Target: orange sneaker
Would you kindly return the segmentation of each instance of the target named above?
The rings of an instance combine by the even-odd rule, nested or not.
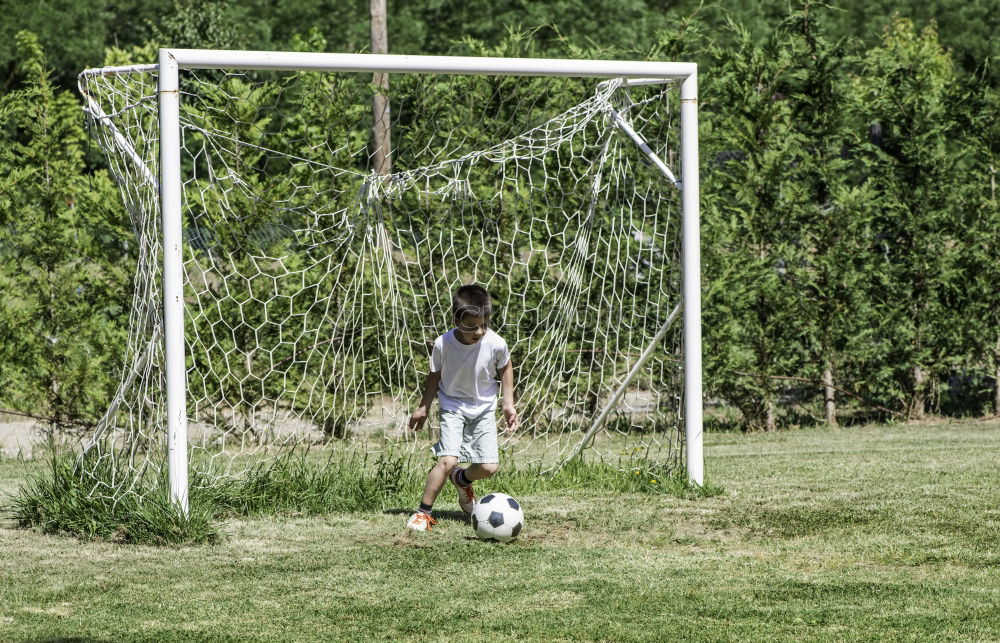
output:
[[[458,493],[458,501],[461,509],[467,515],[471,515],[476,501],[476,497],[471,484],[464,486],[459,483],[458,479],[458,475],[464,468],[455,467],[450,474],[449,478],[456,488]]]
[[[421,511],[417,511],[409,519],[406,526],[410,529],[416,531],[431,531],[433,526],[438,522],[430,515]]]

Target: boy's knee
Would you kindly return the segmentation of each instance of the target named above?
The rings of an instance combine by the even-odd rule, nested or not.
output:
[[[453,456],[441,456],[437,461],[436,466],[446,474],[451,472],[458,464],[458,458]]]

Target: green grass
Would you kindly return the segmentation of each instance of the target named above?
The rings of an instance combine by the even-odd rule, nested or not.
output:
[[[421,496],[431,458],[385,453],[377,457],[346,454],[332,449],[326,453],[307,450],[284,453],[232,476],[208,475],[197,468],[190,479],[190,515],[184,516],[171,504],[167,477],[145,476],[129,487],[137,492],[114,493],[117,484],[132,482],[126,456],[105,455],[85,464],[81,473],[72,450],[49,455],[47,469],[29,474],[14,496],[11,510],[19,527],[37,527],[45,532],[132,544],[175,545],[210,543],[218,539],[217,522],[226,517],[277,515],[293,516],[369,512],[410,505]],[[673,494],[682,497],[708,497],[722,492],[715,485],[696,486],[688,483],[682,470],[668,471],[658,464],[632,459],[633,467],[624,470],[601,462],[575,459],[554,470],[544,470],[541,464],[522,466],[508,465],[489,483],[517,495],[578,489],[624,493]]]
[[[686,497],[624,488],[600,474],[555,488],[515,473],[491,486],[520,497],[529,519],[521,538],[508,547],[480,542],[450,506],[454,494],[444,491],[440,524],[429,534],[406,533],[401,527],[415,500],[390,498],[382,509],[289,516],[232,513],[218,524],[221,537],[212,545],[157,547],[78,539],[15,528],[11,519],[0,533],[0,640],[72,638],[106,640],[368,640],[372,639],[493,640],[1000,640],[1000,422],[967,422],[785,432],[771,435],[710,434],[706,438],[706,472],[727,492],[711,497]],[[12,493],[46,462],[0,461],[0,492]]]
[[[106,485],[120,476],[111,459],[104,459],[85,476],[79,475],[75,468],[74,453],[69,452],[59,455],[49,455],[46,469],[29,474],[16,493],[11,508],[15,520],[20,527],[35,526],[48,533],[64,533],[89,539],[102,538],[121,543],[140,543],[158,545],[180,544],[191,542],[212,542],[219,537],[212,520],[217,512],[208,502],[192,502],[190,514],[185,517],[169,503],[168,483],[165,478],[157,479],[149,487],[144,498],[134,494],[110,494]]]

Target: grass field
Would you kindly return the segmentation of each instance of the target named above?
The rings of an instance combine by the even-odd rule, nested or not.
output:
[[[89,542],[16,528],[6,516],[0,534],[0,640],[512,640],[1000,640],[1000,422],[941,422],[920,424],[785,432],[767,435],[711,434],[706,437],[706,472],[711,481],[726,488],[722,496],[692,500],[651,494],[617,495],[585,489],[521,497],[529,520],[520,540],[507,546],[479,542],[452,507],[453,493],[448,488],[437,505],[446,510],[431,534],[403,533],[410,507],[352,515],[231,520],[222,524],[223,539],[215,545],[168,548]],[[0,459],[0,504],[29,472],[43,465]]]

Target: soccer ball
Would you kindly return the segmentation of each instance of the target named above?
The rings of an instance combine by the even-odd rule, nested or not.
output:
[[[510,496],[502,493],[491,493],[478,500],[473,509],[471,520],[472,526],[479,538],[486,540],[493,540],[506,543],[515,539],[523,528],[525,521],[523,512],[518,502]]]

